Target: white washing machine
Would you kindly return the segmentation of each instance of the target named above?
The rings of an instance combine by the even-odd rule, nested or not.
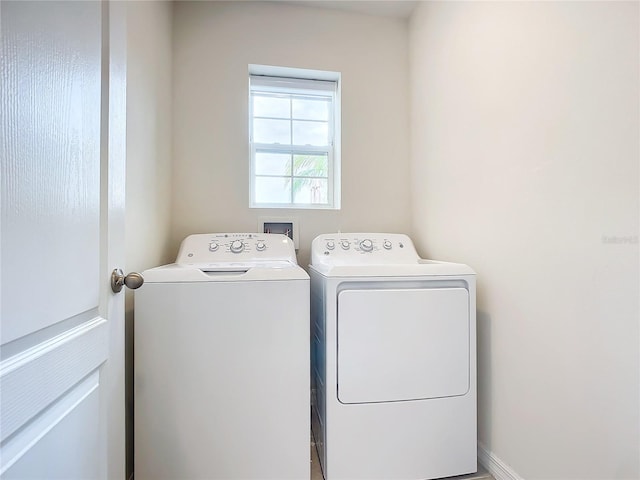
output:
[[[310,475],[309,436],[309,276],[297,264],[293,243],[284,235],[230,233],[191,235],[182,242],[176,263],[142,272],[146,283],[135,293],[135,480],[184,479],[308,479]]]
[[[312,243],[311,290],[313,413],[312,427],[325,480],[383,479],[388,480],[423,480],[477,472],[475,274],[467,265],[421,260],[407,235],[370,233],[358,234],[339,233],[318,236]]]

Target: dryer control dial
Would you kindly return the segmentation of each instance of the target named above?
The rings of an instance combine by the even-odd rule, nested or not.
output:
[[[209,245],[209,250],[213,252],[217,251],[219,248],[219,244],[216,242],[211,242]]]
[[[372,240],[368,239],[365,239],[361,241],[359,245],[361,250],[367,252],[371,252],[373,249],[373,244]]]
[[[390,250],[392,248],[392,244],[389,240],[385,240],[383,244],[383,247],[388,250]]]
[[[266,248],[266,244],[263,242],[258,242],[256,245],[256,250],[259,251],[264,251]]]
[[[347,240],[343,240],[340,242],[342,249],[347,250],[350,248],[350,242]]]
[[[234,253],[241,253],[244,249],[245,248],[244,243],[240,240],[234,240],[230,245],[230,251]]]
[[[335,248],[335,242],[330,240],[331,241],[327,241],[326,246],[327,249],[330,250],[334,250]]]

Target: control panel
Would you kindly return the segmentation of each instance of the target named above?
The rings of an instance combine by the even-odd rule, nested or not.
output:
[[[419,261],[419,257],[412,242],[409,237],[403,234],[367,233],[337,233],[333,234],[324,234],[315,238],[312,244],[311,259],[312,265],[324,264],[329,265],[408,264],[414,264]]]
[[[257,261],[287,261],[295,265],[297,263],[293,241],[285,235],[279,234],[251,233],[214,233],[212,234],[196,234],[186,237],[181,244],[176,263],[183,264],[239,263]]]

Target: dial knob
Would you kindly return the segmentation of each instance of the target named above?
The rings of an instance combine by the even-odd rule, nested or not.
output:
[[[209,250],[213,252],[217,251],[219,247],[219,244],[214,242],[213,242],[209,244]]]
[[[266,246],[264,242],[258,242],[256,245],[256,250],[259,251],[264,251],[266,248]]]
[[[385,240],[383,244],[383,247],[388,250],[390,250],[392,248],[392,244],[389,240]]]
[[[366,251],[364,252],[369,252],[373,250],[373,244],[372,240],[368,239],[366,239],[361,241],[359,245],[361,250]]]
[[[230,244],[230,248],[231,252],[235,253],[239,253],[243,251],[244,249],[244,243],[240,240],[235,240]]]
[[[333,241],[328,241],[326,244],[326,248],[329,250],[331,250],[335,249],[335,242]]]
[[[348,250],[350,247],[350,242],[346,240],[342,240],[344,241],[341,241],[341,246],[344,250]]]

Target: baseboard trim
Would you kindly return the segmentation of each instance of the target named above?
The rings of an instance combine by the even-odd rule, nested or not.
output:
[[[486,448],[481,442],[478,442],[477,450],[479,463],[491,473],[495,480],[524,480],[523,477],[519,476],[511,467],[500,459],[493,453]]]

